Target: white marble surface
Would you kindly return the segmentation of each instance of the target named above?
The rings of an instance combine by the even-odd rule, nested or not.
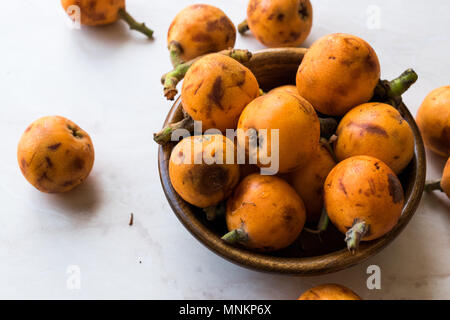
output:
[[[152,133],[160,127],[171,104],[163,99],[159,79],[171,67],[166,52],[165,36],[171,20],[181,8],[196,1],[190,0],[128,0],[128,9],[139,20],[145,20],[155,31],[155,41],[149,41],[120,23],[107,28],[72,30],[67,26],[65,14],[57,1],[20,0],[2,3],[0,37],[0,137],[0,227],[0,298],[41,298],[210,299],[292,299],[311,286],[326,282],[337,282],[348,286],[367,299],[450,299],[450,202],[441,196],[425,195],[416,215],[398,239],[381,253],[360,265],[335,274],[311,278],[290,277],[258,273],[234,265],[211,253],[191,236],[178,221],[168,206],[160,185],[157,167],[157,147],[152,141]],[[419,1],[313,0],[315,18],[313,30],[306,45],[323,35],[334,32],[347,32],[362,36],[374,46],[381,61],[383,78],[392,78],[408,67],[414,67],[421,79],[403,98],[414,114],[429,90],[450,83],[450,25],[448,19],[450,4],[448,0]],[[73,192],[63,195],[40,194],[22,178],[16,159],[16,148],[20,135],[29,123],[43,115],[63,115],[73,120],[90,133],[96,150],[96,163],[88,181]],[[244,0],[203,0],[221,7],[236,24],[245,16]],[[382,274],[382,290],[368,290],[366,268],[372,264],[380,265]],[[81,273],[81,289],[68,290],[66,272],[69,265],[79,266]],[[369,4],[380,7],[380,29],[370,29],[367,24]],[[437,178],[445,161],[429,155],[429,178]],[[263,48],[252,36],[238,37],[236,47],[254,49]],[[130,212],[134,212],[134,226],[128,226]]]

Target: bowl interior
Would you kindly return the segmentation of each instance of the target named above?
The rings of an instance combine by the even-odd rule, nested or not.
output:
[[[314,275],[337,271],[358,263],[373,255],[393,240],[406,225],[416,210],[422,194],[425,180],[425,159],[423,143],[415,122],[405,105],[401,104],[398,109],[412,128],[415,139],[415,151],[413,160],[399,177],[405,192],[405,205],[399,222],[388,234],[376,240],[362,243],[358,252],[352,256],[345,248],[344,236],[331,223],[326,231],[320,237],[303,231],[299,238],[288,248],[272,253],[262,254],[251,252],[243,248],[230,246],[222,241],[220,237],[227,232],[224,220],[220,219],[212,222],[207,220],[202,210],[190,205],[180,198],[171,185],[168,172],[168,163],[173,143],[159,148],[159,166],[161,182],[168,201],[178,218],[191,233],[200,241],[209,248],[226,259],[243,266],[262,271],[303,275]],[[284,84],[295,84],[296,72],[306,50],[301,48],[269,49],[255,53],[253,57],[246,65],[255,75],[264,92]],[[181,100],[178,98],[167,117],[166,124],[178,121],[182,118]]]

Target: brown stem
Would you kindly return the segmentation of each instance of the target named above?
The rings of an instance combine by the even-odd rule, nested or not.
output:
[[[149,38],[152,39],[153,37],[153,30],[149,29],[145,24],[146,23],[139,23],[124,9],[120,9],[118,12],[119,17],[123,20],[129,25],[130,29],[138,31],[144,34]]]
[[[335,140],[335,139],[333,138],[337,136],[333,135],[329,138],[331,139],[327,139],[322,137],[320,138],[320,142],[328,151],[332,157],[335,162],[338,163],[337,158],[333,149],[331,145]]]
[[[194,63],[204,56],[201,56],[194,59],[184,63],[177,65],[173,70],[169,72],[161,78],[164,80],[164,93],[165,97],[169,100],[173,100],[178,92],[176,88],[177,84],[182,80],[189,69],[192,65]],[[228,56],[236,60],[241,63],[247,62],[251,59],[252,55],[248,50],[234,49],[230,49],[217,52],[220,54]]]
[[[192,132],[194,128],[194,120],[188,115],[186,115],[181,121],[174,123],[170,124],[165,127],[159,132],[154,134],[154,141],[160,145],[164,145],[171,141],[172,133],[178,129],[184,129],[190,131],[188,132]]]
[[[356,219],[355,220],[352,227],[346,233],[345,242],[346,240],[348,250],[353,254],[356,253],[362,238],[367,234],[369,230],[369,226],[367,225],[365,221]]]
[[[336,132],[336,129],[338,125],[338,122],[333,118],[319,118],[320,124],[320,131],[321,137],[328,139]]]
[[[443,190],[441,184],[441,180],[437,180],[435,181],[427,181],[425,185],[425,190],[426,192],[430,192],[433,191],[438,190],[442,192],[443,192]]]
[[[212,221],[217,219],[218,218],[225,216],[226,212],[226,202],[224,201],[222,202],[221,202],[215,206],[208,207],[203,209],[203,210],[206,214],[206,217],[208,221]]]
[[[239,24],[238,27],[238,32],[241,34],[243,34],[249,30],[249,28],[247,20],[245,20]]]

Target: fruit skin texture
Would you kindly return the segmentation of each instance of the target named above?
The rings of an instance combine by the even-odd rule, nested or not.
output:
[[[269,94],[271,93],[284,92],[292,94],[299,96],[299,94],[296,86],[294,85],[286,85],[282,86],[275,88],[268,92]]]
[[[325,182],[325,206],[329,217],[333,224],[344,234],[352,227],[355,221],[364,220],[369,227],[369,231],[361,240],[366,241],[379,238],[391,230],[396,224],[401,214],[404,202],[404,195],[402,185],[393,171],[382,161],[368,156],[355,156],[340,162],[330,173]]]
[[[363,155],[371,156],[381,160],[387,164],[398,175],[410,162],[414,153],[414,138],[413,133],[409,125],[395,108],[389,105],[382,103],[366,103],[354,108],[345,115],[338,126],[337,133],[337,140],[334,145],[334,149],[337,159],[341,161],[352,156]]]
[[[444,169],[441,181],[441,187],[443,191],[443,193],[444,191],[449,199],[450,199],[450,158],[449,158]]]
[[[71,190],[83,182],[88,176],[93,166],[95,157],[93,145],[90,136],[73,122],[61,116],[47,116],[37,120],[30,125],[23,134],[18,145],[17,156],[20,168],[25,178],[35,187],[39,190],[46,193],[59,193],[66,192]]]
[[[325,285],[320,285],[312,288],[303,293],[297,300],[362,300],[358,295],[351,290],[341,285],[335,284],[323,284]]]
[[[309,160],[318,147],[320,136],[320,123],[313,107],[304,99],[298,96],[283,92],[272,93],[261,96],[251,102],[244,110],[239,118],[238,129],[242,129],[244,133],[251,128],[261,133],[261,129],[267,129],[267,137],[259,145],[256,149],[263,155],[267,155],[271,156],[272,140],[271,129],[279,129],[279,173],[284,173],[291,172],[305,165]],[[245,146],[247,154],[251,154],[248,135],[238,133],[238,146]],[[258,165],[261,167],[266,167],[270,165],[261,163],[262,158],[258,156]]]
[[[432,91],[428,94],[419,109],[416,117],[416,121],[422,135],[426,147],[439,155],[446,157],[450,156],[450,86],[443,86]]]
[[[352,35],[340,33],[325,36],[314,42],[304,57],[297,72],[296,83],[300,95],[311,103],[316,110],[323,114],[335,116],[342,116],[353,107],[369,101],[380,78],[380,66],[378,58],[372,47],[364,40]]]
[[[304,202],[306,210],[307,222],[313,223],[318,222],[322,212],[324,197],[324,183],[329,173],[334,167],[336,163],[327,148],[321,144],[320,144],[310,160],[305,166],[293,172],[283,176],[296,191],[300,196]]]
[[[61,3],[65,11],[67,12],[68,8],[73,5],[80,7],[81,19],[81,24],[91,26],[107,25],[116,22],[119,18],[118,13],[120,9],[125,9],[125,0],[61,0]]]
[[[219,54],[210,54],[200,59],[192,65],[186,74],[182,88],[182,104],[185,111],[196,121],[202,121],[203,130],[214,128],[221,130],[224,134],[226,129],[235,129],[240,115],[242,111],[249,102],[259,96],[259,88],[257,80],[251,71],[240,63],[229,57]]]
[[[309,0],[250,0],[247,9],[247,20],[249,28],[257,39],[263,44],[269,47],[295,47],[301,45],[309,35],[312,27],[313,12],[311,4]]]
[[[172,151],[169,163],[169,174],[172,185],[181,198],[193,205],[203,208],[215,205],[229,196],[239,181],[240,167],[234,160],[232,164],[227,164],[226,158],[229,152],[235,152],[235,146],[233,142],[224,136],[220,135],[204,135],[202,136],[196,136],[186,137],[176,145]],[[220,160],[223,164],[219,164]]]
[[[303,202],[292,187],[282,179],[274,176],[265,176],[257,174],[253,174],[243,179],[227,202],[226,224],[229,230],[243,228],[248,235],[248,241],[241,243],[247,248],[258,251],[273,251],[287,247],[298,237],[303,228],[306,218]]]
[[[208,53],[216,52],[234,47],[236,38],[236,29],[233,23],[225,14],[222,10],[210,5],[200,4],[196,4],[187,7],[178,13],[169,28],[167,39],[167,44],[174,42],[180,45],[181,49],[181,58],[185,61],[187,61]]]

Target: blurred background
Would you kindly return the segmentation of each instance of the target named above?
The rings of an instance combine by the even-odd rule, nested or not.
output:
[[[190,235],[171,211],[160,186],[157,164],[157,146],[152,140],[152,133],[159,130],[171,105],[163,96],[160,76],[171,69],[166,43],[167,30],[174,16],[186,6],[197,2],[192,0],[127,0],[127,9],[139,21],[145,21],[155,32],[153,41],[136,32],[130,32],[123,22],[102,28],[72,28],[59,1],[20,0],[4,2],[0,11],[0,64],[0,227],[0,298],[77,299],[294,299],[311,286],[327,282],[337,282],[354,290],[365,299],[450,299],[450,234],[450,203],[441,195],[425,195],[416,214],[406,229],[391,245],[365,263],[338,273],[312,278],[292,277],[259,273],[236,266],[213,254]],[[344,32],[362,37],[374,47],[381,61],[382,79],[392,79],[410,66],[419,74],[419,81],[404,95],[404,101],[414,115],[427,93],[437,87],[450,84],[450,45],[449,0],[435,0],[425,3],[419,0],[370,1],[364,0],[312,0],[314,15],[313,29],[304,46],[329,33]],[[22,133],[31,122],[45,115],[62,115],[74,121],[90,134],[96,151],[96,162],[88,181],[72,192],[64,195],[48,195],[38,192],[23,178],[16,160],[16,147]],[[247,0],[201,0],[222,9],[236,25],[246,17]],[[367,289],[367,267],[378,265],[381,271],[381,290]],[[439,178],[445,160],[428,153],[428,178]],[[262,45],[250,33],[237,37],[236,48],[263,49]],[[134,225],[129,227],[130,213],[134,213]]]

